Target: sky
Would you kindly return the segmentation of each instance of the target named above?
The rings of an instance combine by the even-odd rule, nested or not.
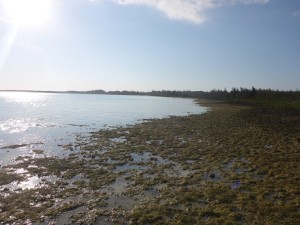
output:
[[[232,87],[259,88],[267,88],[283,90],[300,90],[300,0],[294,0],[0,0],[0,90],[50,90],[63,91],[76,90],[81,91],[101,89],[108,91],[117,90],[149,91],[154,90],[197,90],[208,91],[214,89],[224,89],[231,90]]]

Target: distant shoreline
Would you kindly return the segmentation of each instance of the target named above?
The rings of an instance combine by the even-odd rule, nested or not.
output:
[[[188,98],[203,97],[204,93],[206,93],[207,92],[199,91],[153,91],[149,92],[133,91],[106,91],[102,90],[82,91],[49,91],[29,90],[0,90],[0,92],[17,92],[38,93],[42,93],[73,94],[91,94],[112,95],[126,95],[143,96],[147,96],[168,97],[175,97]]]
[[[49,91],[33,90],[0,90],[0,92],[18,92],[41,93],[60,93],[65,94],[92,94],[115,95],[126,95],[149,96],[171,97],[192,98],[203,98],[208,99],[219,100],[234,101],[240,103],[250,99],[259,99],[282,98],[286,100],[295,100],[300,101],[300,90],[288,90],[290,91],[283,90],[263,89],[259,89],[252,87],[251,89],[243,88],[237,88],[233,87],[231,91],[218,89],[214,89],[210,91],[206,91],[176,90],[166,90],[138,91],[130,91],[126,90],[120,91],[107,91],[100,89],[96,90],[82,91],[55,91],[47,90]]]
[[[0,92],[19,92],[38,93],[73,94],[90,94],[113,95],[141,96],[173,97],[198,99],[217,100],[225,101],[232,104],[246,105],[250,106],[254,106],[265,109],[272,110],[279,110],[294,114],[300,114],[300,90],[292,91],[288,91],[265,89],[257,89],[253,87],[251,89],[243,88],[234,88],[230,91],[225,90],[217,90],[215,89],[209,92],[199,91],[170,91],[166,90],[146,92],[134,91],[106,91],[99,89],[100,90],[80,91],[47,91],[25,90],[0,90]]]

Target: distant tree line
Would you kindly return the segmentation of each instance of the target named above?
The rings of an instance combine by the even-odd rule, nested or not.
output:
[[[172,91],[168,90],[154,91],[149,92],[131,91],[107,91],[99,89],[100,90],[82,91],[42,91],[20,90],[1,90],[4,91],[9,91],[16,92],[20,91],[25,92],[30,92],[53,93],[63,93],[86,94],[98,94],[121,95],[145,95],[150,96],[171,97],[194,98],[203,98],[221,100],[228,100],[237,101],[241,100],[268,99],[270,100],[275,99],[287,99],[296,101],[300,100],[300,90],[292,91],[287,91],[267,89],[257,89],[253,87],[251,89],[245,88],[233,88],[230,92],[225,89],[214,89],[208,92],[200,91],[178,91],[174,90]]]
[[[206,93],[206,97],[209,98],[223,100],[221,99],[228,100],[235,100],[256,99],[260,99],[260,98],[272,100],[270,99],[289,99],[300,100],[300,91],[284,91],[268,89],[257,89],[253,87],[251,88],[253,89],[241,88],[233,88],[230,92],[225,89],[223,90],[215,90],[215,89],[211,91]]]
[[[214,89],[208,92],[200,91],[172,91],[166,90],[146,92],[132,91],[113,91],[95,90],[84,92],[91,94],[101,94],[122,95],[146,95],[151,96],[172,97],[195,98],[203,98],[221,100],[234,100],[257,99],[261,98],[268,99],[289,99],[300,100],[300,91],[284,91],[268,89],[257,89],[253,87],[251,89],[243,88],[234,88],[230,91],[217,89]]]
[[[93,91],[88,91],[85,93],[94,94],[100,94],[119,95],[136,95],[151,96],[170,97],[174,97],[191,98],[204,97],[204,96],[206,92],[200,91],[171,91],[167,90],[157,91],[146,92],[134,91],[113,91],[95,90],[91,90]]]
[[[287,91],[267,89],[257,89],[253,87],[251,89],[245,88],[232,88],[230,92],[225,89],[214,89],[208,92],[200,91],[174,91],[166,90],[146,92],[134,91],[106,91],[99,89],[100,90],[82,91],[70,91],[66,92],[46,91],[52,93],[61,93],[84,94],[98,94],[121,95],[134,95],[151,96],[170,97],[193,98],[201,98],[218,100],[222,100],[234,103],[261,106],[267,108],[271,108],[293,110],[300,112],[300,91]],[[34,91],[37,92],[46,92],[44,91]]]
[[[213,90],[207,93],[206,98],[212,99],[223,100],[234,103],[250,105],[258,106],[267,109],[271,109],[284,110],[290,113],[294,113],[299,114],[300,112],[300,90],[294,91],[285,91],[266,89],[257,89],[252,86],[252,89],[242,88],[233,88],[230,92],[226,90]]]
[[[245,88],[232,88],[231,91],[216,89],[212,90],[208,92],[200,91],[170,91],[166,90],[146,92],[132,91],[113,91],[95,90],[86,92],[86,93],[97,94],[125,95],[144,95],[151,96],[170,97],[193,98],[201,98],[217,100],[222,100],[233,103],[241,104],[252,105],[268,108],[284,109],[290,111],[296,111],[298,114],[300,111],[300,91],[287,91],[267,89],[257,89],[253,87],[251,89]]]

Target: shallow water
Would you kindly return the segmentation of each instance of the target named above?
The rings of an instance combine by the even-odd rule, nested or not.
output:
[[[37,93],[22,92],[0,92],[0,165],[4,165],[9,163],[13,163],[13,159],[21,155],[35,155],[33,150],[40,149],[44,150],[44,156],[63,156],[68,153],[62,150],[61,146],[74,141],[75,133],[81,134],[96,130],[130,125],[141,122],[145,119],[160,118],[171,116],[180,116],[203,113],[206,109],[198,105],[191,99],[157,97],[143,96],[127,96],[105,95],[79,94]]]

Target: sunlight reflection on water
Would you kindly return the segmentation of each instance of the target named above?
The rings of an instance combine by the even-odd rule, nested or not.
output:
[[[27,189],[31,189],[40,184],[41,180],[42,179],[37,176],[32,176],[34,177],[31,177],[24,181],[18,183],[17,185],[18,187],[24,189],[22,190]]]
[[[34,149],[43,149],[48,156],[60,156],[66,153],[58,146],[74,142],[74,133],[87,134],[92,131],[102,129],[108,129],[120,126],[125,126],[143,122],[144,119],[164,118],[170,116],[182,116],[192,114],[197,114],[205,112],[206,108],[196,105],[193,99],[172,98],[143,96],[125,96],[103,95],[78,94],[39,93],[21,92],[0,92],[0,165],[5,163],[13,157],[17,157],[20,152],[29,154]],[[13,148],[9,147],[18,145],[23,147]]]
[[[22,132],[26,131],[29,127],[33,127],[37,126],[37,123],[35,123],[28,118],[22,118],[20,119],[11,119],[1,122],[0,127],[1,130],[8,133],[15,133]]]
[[[0,130],[6,133],[18,133],[28,131],[29,128],[39,127],[42,128],[50,127],[54,127],[58,124],[41,121],[31,118],[20,118],[18,119],[9,119],[4,121],[0,121]]]
[[[22,92],[3,92],[2,91],[1,96],[5,101],[12,103],[20,103],[26,105],[37,106],[41,106],[45,105],[45,100],[53,95],[54,94],[48,93],[40,93]]]
[[[13,182],[7,185],[5,185],[5,187],[15,191],[17,191],[21,189],[23,190],[36,188],[37,187],[41,187],[46,185],[46,182],[53,182],[57,180],[57,177],[53,176],[46,176],[42,177],[34,176],[30,176],[26,178],[26,180],[18,182]]]
[[[1,111],[0,118],[0,130],[10,133],[24,132],[33,127],[66,126],[90,126],[94,124],[96,128],[102,128],[106,123],[110,126],[115,126],[131,124],[143,119],[160,118],[172,115],[178,116],[204,112],[204,108],[196,105],[191,99],[169,98],[142,96],[121,96],[99,95],[75,94],[30,93],[24,92],[0,92],[0,107]]]

